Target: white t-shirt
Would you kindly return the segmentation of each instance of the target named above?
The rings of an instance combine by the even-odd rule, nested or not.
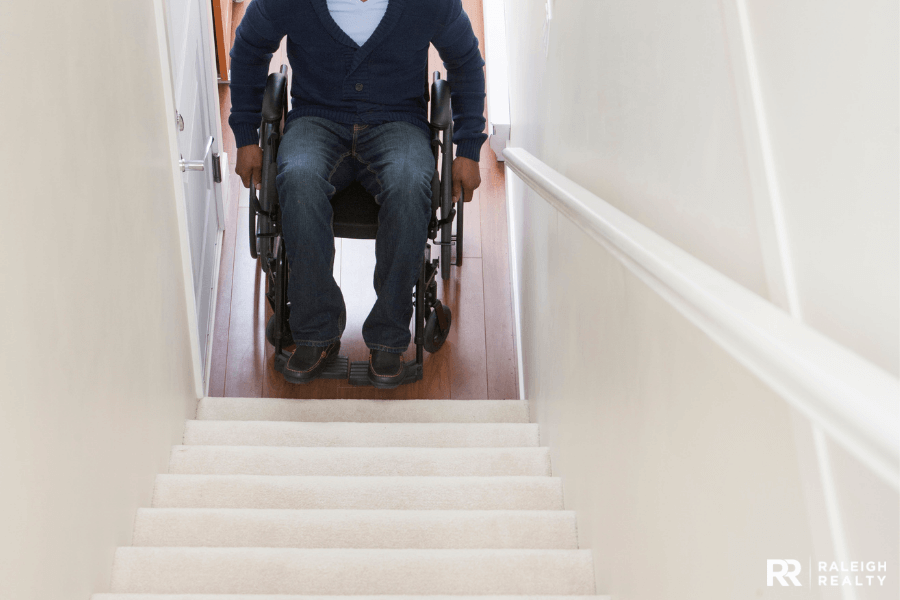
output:
[[[389,0],[327,0],[327,7],[333,19],[344,32],[360,46],[364,45],[375,30],[386,12]]]

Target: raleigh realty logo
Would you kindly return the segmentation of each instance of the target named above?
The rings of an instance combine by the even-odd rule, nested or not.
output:
[[[767,586],[773,586],[776,578],[782,586],[789,586],[789,581],[796,586],[803,586],[797,578],[801,571],[801,565],[799,561],[793,560],[767,559]]]
[[[816,584],[820,586],[883,586],[886,578],[887,563],[871,561],[833,562],[819,561],[817,565]],[[776,581],[782,586],[799,586],[803,585],[798,577],[803,569],[800,561],[789,559],[767,559],[767,586],[774,586]],[[813,574],[808,573],[808,585],[813,586]]]

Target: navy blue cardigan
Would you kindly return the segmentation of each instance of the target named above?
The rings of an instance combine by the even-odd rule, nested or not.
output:
[[[459,0],[390,0],[385,15],[370,38],[360,48],[335,22],[328,11],[326,0],[252,0],[239,26],[231,55],[232,111],[229,120],[238,147],[257,143],[263,93],[272,55],[284,36],[288,36],[287,51],[293,74],[291,85],[292,107],[287,121],[302,116],[317,116],[346,124],[379,124],[392,121],[408,121],[428,130],[424,92],[429,43],[434,43],[447,69],[454,119],[454,141],[457,145],[457,154],[477,161],[485,138],[483,60],[468,18]]]

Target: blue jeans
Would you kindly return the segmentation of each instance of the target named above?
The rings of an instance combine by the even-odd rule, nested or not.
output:
[[[412,290],[417,280],[427,240],[427,229],[431,214],[431,182],[435,167],[428,135],[415,125],[404,122],[392,122],[376,126],[339,124],[319,117],[303,117],[289,122],[279,148],[277,185],[282,211],[284,237],[290,269],[288,296],[291,306],[289,323],[295,344],[310,346],[326,346],[340,339],[346,322],[345,303],[340,289],[333,277],[334,246],[332,196],[357,179],[380,206],[374,282],[377,299],[363,326],[363,338],[370,349],[401,353],[408,347],[410,339],[409,325],[413,310]]]

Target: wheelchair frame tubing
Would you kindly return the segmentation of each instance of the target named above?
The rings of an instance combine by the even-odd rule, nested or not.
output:
[[[287,269],[284,243],[279,237],[276,246],[276,256],[275,260],[276,264],[275,285],[274,320],[274,327],[275,357],[279,357],[282,352],[282,342],[284,319],[284,312],[286,307],[287,277]]]
[[[456,259],[455,266],[461,267],[463,263],[463,232],[464,210],[465,203],[464,198],[464,191],[462,188],[460,200],[457,204],[457,216],[456,218],[457,232],[454,237],[456,244]]]
[[[261,128],[261,141],[263,154],[261,182],[256,182],[251,178],[249,194],[249,239],[251,256],[262,260],[263,269],[268,273],[270,261],[274,259],[273,249],[275,236],[281,233],[279,218],[280,214],[277,199],[273,197],[277,170],[275,161],[276,147],[281,137],[275,133],[277,123],[263,122]],[[259,195],[254,187],[258,183],[262,185]]]
[[[280,134],[275,132],[277,123],[269,122],[265,122],[261,130],[261,140],[263,152],[263,156],[261,178],[266,184],[266,189],[268,193],[260,196],[260,205],[263,211],[272,214],[275,202],[271,196],[273,193],[277,193],[275,186],[275,178],[277,174],[276,154],[277,150],[276,146],[280,143]]]
[[[424,289],[427,284],[426,278],[427,270],[427,265],[430,258],[430,246],[426,244],[425,256],[421,264],[419,278],[416,284],[415,305],[415,332],[414,339],[416,346],[416,362],[419,367],[421,372],[424,362],[424,344],[425,294]]]
[[[453,126],[452,121],[443,134],[441,153],[442,153],[441,176],[441,220],[447,219],[453,207],[452,196],[452,168],[453,150],[452,146]],[[444,281],[449,280],[450,272],[452,229],[452,222],[447,222],[441,226],[441,252],[440,257],[441,277]]]

